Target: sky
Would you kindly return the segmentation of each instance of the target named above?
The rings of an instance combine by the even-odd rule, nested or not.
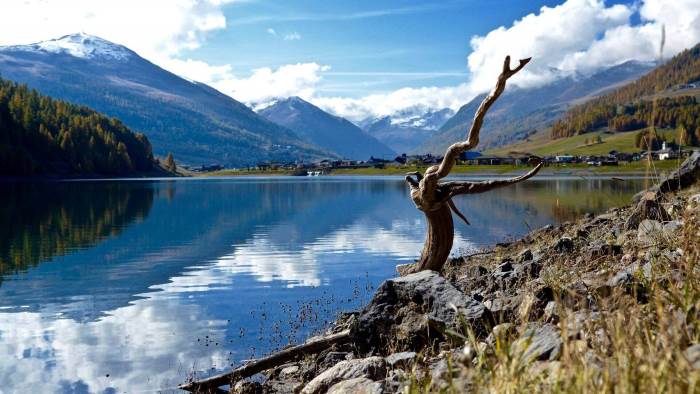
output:
[[[205,83],[253,107],[261,107],[278,98],[297,95],[333,113],[356,121],[366,118],[448,108],[457,109],[476,95],[491,89],[506,54],[517,58],[534,57],[531,63],[510,82],[523,87],[542,85],[568,75],[586,75],[628,60],[652,61],[659,58],[662,26],[666,29],[664,59],[700,42],[700,0],[551,0],[453,0],[431,1],[381,0],[363,1],[323,0],[4,0],[0,6],[0,45],[27,44],[83,31],[129,47],[147,59],[176,74]]]

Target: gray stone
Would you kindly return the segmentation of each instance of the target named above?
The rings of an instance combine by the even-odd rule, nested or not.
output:
[[[400,352],[398,353],[394,353],[390,355],[385,358],[387,364],[392,367],[405,367],[411,364],[416,358],[417,354],[414,352]]]
[[[685,354],[686,358],[692,367],[697,370],[700,370],[700,344],[694,344],[689,347],[685,350]]]
[[[522,262],[533,260],[533,254],[531,250],[530,249],[526,249],[519,253],[519,254],[517,258],[517,262],[520,263],[524,263]]]
[[[656,186],[654,188],[664,193],[685,188],[700,180],[700,151],[695,151],[691,156],[682,163],[680,168],[665,178]]]
[[[546,360],[552,361],[558,359],[561,351],[562,341],[559,330],[553,324],[529,323],[520,338],[513,343],[513,350],[518,354],[522,354],[522,358],[527,361],[532,361],[537,360],[541,361]]]
[[[556,301],[549,301],[545,307],[544,312],[544,320],[556,324],[559,320],[559,307]]]
[[[553,246],[555,250],[561,253],[570,253],[572,252],[574,248],[574,244],[573,240],[569,237],[561,237]]]
[[[302,389],[301,393],[306,394],[314,394],[326,392],[332,386],[339,382],[350,379],[363,377],[373,380],[383,379],[386,374],[386,363],[383,358],[374,356],[369,358],[348,360],[342,361],[334,366],[318,375],[313,379]]]
[[[662,239],[663,234],[663,226],[660,221],[654,220],[650,220],[646,219],[641,222],[638,227],[638,232],[637,237],[638,241],[646,245],[654,244],[658,242]]]
[[[486,328],[494,323],[491,313],[483,304],[464,294],[443,277],[433,271],[422,271],[402,277],[388,280],[381,284],[369,304],[359,313],[356,323],[350,330],[354,342],[362,352],[387,349],[390,344],[397,350],[414,350],[430,342],[432,338],[441,337],[446,329],[461,330],[462,321],[466,322],[477,336],[486,335]]]
[[[677,220],[672,220],[674,221],[670,221],[663,224],[663,229],[664,233],[668,236],[673,236],[673,233],[677,231],[678,229],[682,228],[683,223],[682,222]]]
[[[326,369],[331,367],[335,365],[339,362],[352,358],[352,354],[347,352],[336,352],[332,351],[328,352],[318,364],[321,369]]]
[[[660,195],[654,192],[645,192],[641,198],[638,204],[634,207],[625,224],[625,230],[636,230],[644,220],[653,220],[662,222],[671,220],[670,216],[664,208],[658,202]]]
[[[263,389],[262,385],[258,382],[254,381],[239,381],[234,385],[233,389],[233,393],[238,394],[263,394]]]
[[[360,377],[342,381],[333,385],[327,392],[327,394],[380,394],[384,392],[382,383],[373,381],[364,377]]]
[[[291,365],[284,368],[280,371],[279,375],[283,378],[287,378],[294,375],[298,373],[300,369],[299,366],[295,365]]]
[[[502,323],[493,327],[492,331],[486,339],[486,343],[490,346],[494,346],[497,340],[501,341],[502,340],[506,340],[510,334],[514,332],[513,324],[509,323]]]

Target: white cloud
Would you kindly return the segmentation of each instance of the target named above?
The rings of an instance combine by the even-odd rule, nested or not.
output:
[[[356,120],[370,116],[383,116],[410,109],[428,110],[447,107],[457,109],[476,94],[491,89],[505,55],[509,54],[515,59],[532,56],[533,60],[511,83],[523,86],[532,86],[549,82],[556,78],[574,73],[592,73],[602,68],[633,59],[652,60],[658,56],[661,26],[665,25],[667,34],[665,56],[671,56],[700,41],[700,0],[645,0],[627,5],[606,5],[605,0],[568,0],[557,6],[547,7],[470,40],[472,51],[467,57],[468,79],[458,86],[405,88],[394,91],[357,98],[323,96],[319,89],[319,82],[330,67],[314,62],[291,64],[276,68],[266,67],[253,70],[246,78],[237,75],[230,64],[213,65],[198,59],[184,58],[184,52],[201,46],[209,32],[226,28],[227,22],[221,6],[234,0],[126,0],[119,2],[104,0],[8,0],[0,14],[0,45],[27,43],[53,38],[81,30],[130,47],[148,59],[184,77],[206,83],[247,104],[255,104],[279,97],[298,95],[334,113]],[[299,40],[302,36],[296,31],[281,35],[269,26],[266,33],[287,40]],[[399,12],[417,12],[412,7]],[[639,19],[640,23],[632,24],[631,19]],[[371,13],[357,17],[375,16]]]
[[[296,32],[289,33],[284,36],[284,40],[287,41],[289,41],[300,40],[302,37],[299,33],[295,31]]]
[[[456,109],[476,94],[490,90],[500,70],[505,56],[510,54],[515,64],[519,58],[534,57],[528,66],[513,79],[512,83],[523,87],[540,85],[574,73],[590,74],[604,68],[630,60],[650,61],[658,58],[662,25],[666,27],[666,44],[664,53],[667,58],[700,42],[700,0],[646,0],[630,5],[606,5],[603,0],[568,0],[556,7],[545,7],[516,21],[509,27],[501,26],[482,36],[474,36],[470,41],[472,50],[467,59],[470,77],[467,83],[454,87],[406,88],[384,94],[376,94],[357,99],[320,97],[315,99],[315,103],[334,113],[354,119],[370,116],[383,116],[415,106],[437,109],[447,107]],[[631,18],[637,12],[642,22],[632,25]]]
[[[118,2],[107,0],[67,0],[59,1],[37,0],[5,0],[0,15],[0,45],[6,45],[36,42],[82,31],[125,45],[149,59],[157,62],[165,58],[176,56],[185,50],[198,48],[209,32],[226,27],[226,19],[221,7],[233,0],[123,0]]]

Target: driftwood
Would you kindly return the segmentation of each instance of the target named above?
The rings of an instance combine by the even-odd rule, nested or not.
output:
[[[538,158],[536,167],[524,175],[509,179],[478,182],[459,181],[439,183],[441,179],[448,176],[460,154],[476,147],[479,141],[479,134],[487,111],[504,91],[507,80],[518,72],[529,62],[530,58],[520,60],[517,68],[511,69],[509,55],[504,62],[502,71],[498,78],[496,86],[483,101],[477,110],[466,140],[451,145],[447,150],[442,161],[439,165],[429,167],[423,176],[417,172],[408,173],[405,179],[410,188],[411,198],[418,209],[424,212],[428,226],[427,235],[420,259],[417,263],[409,267],[403,267],[399,268],[401,274],[426,270],[432,270],[440,272],[448,257],[453,244],[454,234],[454,226],[452,216],[452,212],[458,215],[465,223],[470,224],[465,216],[458,211],[451,199],[457,195],[482,193],[494,189],[523,181],[533,176],[539,171],[543,164]]]
[[[218,387],[228,384],[232,384],[237,381],[283,364],[297,359],[305,355],[318,353],[334,345],[345,343],[350,340],[350,330],[345,330],[338,333],[319,338],[313,339],[303,344],[291,347],[263,358],[251,362],[235,369],[230,372],[213,376],[197,381],[190,382],[179,386],[180,389],[191,392],[204,393],[215,392],[219,391]]]

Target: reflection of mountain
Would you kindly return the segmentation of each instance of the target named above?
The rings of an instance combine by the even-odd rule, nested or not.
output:
[[[153,199],[153,189],[144,183],[137,185],[122,183],[101,184],[97,183],[71,182],[67,183],[3,183],[3,191],[0,195],[0,210],[2,221],[0,228],[0,282],[4,275],[18,272],[73,251],[91,246],[110,236],[117,235],[132,222],[143,220],[148,214],[151,208]]]

